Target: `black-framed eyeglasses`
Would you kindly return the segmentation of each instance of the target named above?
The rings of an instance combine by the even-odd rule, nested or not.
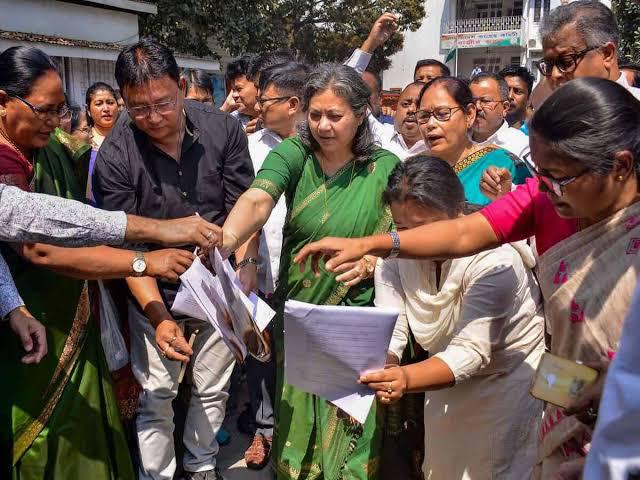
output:
[[[256,97],[256,103],[261,106],[267,103],[268,102],[279,102],[283,101],[288,100],[294,96],[291,96],[268,97],[257,96]]]
[[[420,124],[426,124],[432,116],[438,121],[443,122],[449,121],[453,113],[458,110],[463,110],[462,107],[440,107],[434,110],[419,110],[415,113],[416,121]]]
[[[473,100],[477,107],[483,109],[487,109],[492,111],[496,109],[498,105],[499,104],[504,102],[507,100],[492,100],[480,98],[474,98]]]
[[[31,109],[35,116],[41,121],[45,121],[56,118],[60,119],[64,118],[69,115],[70,111],[69,107],[65,104],[64,104],[57,108],[53,109],[47,109],[40,107],[34,105],[25,99],[17,95],[9,95],[9,97],[14,98],[20,101]]]
[[[599,46],[592,46],[572,54],[561,55],[553,59],[542,59],[537,65],[538,69],[543,76],[551,76],[555,65],[561,73],[570,73],[575,70],[583,57],[590,52],[600,48]]]
[[[167,115],[174,112],[177,103],[179,90],[179,88],[173,100],[168,101],[155,104],[133,107],[126,106],[130,115],[135,119],[141,120],[149,117],[154,112],[162,116]]]
[[[578,175],[560,178],[554,178],[543,174],[536,168],[534,168],[533,172],[542,184],[549,190],[559,197],[563,197],[563,188],[572,183],[579,178],[590,172],[590,170],[586,169]]]

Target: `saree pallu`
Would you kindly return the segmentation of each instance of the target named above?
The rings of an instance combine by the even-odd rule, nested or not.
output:
[[[474,204],[484,206],[492,202],[480,191],[480,181],[485,170],[490,166],[507,169],[510,173],[514,184],[520,184],[525,182],[526,178],[531,176],[525,164],[518,158],[508,151],[494,145],[491,145],[481,148],[456,163],[453,167],[463,185],[467,202]]]
[[[23,365],[20,360],[23,352],[14,335],[4,326],[0,336],[0,377],[3,381],[4,393],[0,398],[0,438],[1,464],[0,477],[25,480],[87,478],[95,480],[133,479],[134,475],[111,387],[109,374],[96,325],[92,320],[86,282],[66,277],[32,265],[4,244],[2,250],[10,265],[14,279],[28,309],[46,328],[49,354],[37,365]],[[71,199],[83,199],[83,191],[76,177],[77,162],[69,155],[73,153],[53,135],[49,145],[35,153],[33,191]]]
[[[368,280],[350,288],[336,282],[334,276],[323,269],[319,278],[307,268],[303,274],[291,260],[304,245],[327,236],[357,237],[390,230],[392,222],[390,211],[382,204],[381,195],[387,184],[389,174],[398,161],[396,156],[384,150],[378,150],[366,161],[349,163],[334,175],[325,179],[319,164],[312,153],[297,138],[285,140],[270,153],[251,187],[264,190],[276,200],[283,192],[286,196],[288,216],[284,231],[284,241],[279,286],[274,297],[278,313],[274,321],[277,370],[274,441],[272,459],[278,479],[306,480],[377,479],[384,416],[375,402],[364,425],[354,422],[326,400],[302,391],[287,383],[283,376],[284,357],[283,342],[283,309],[285,300],[294,299],[314,304],[364,306],[373,305],[373,280]]]
[[[574,361],[591,362],[611,358],[618,347],[623,324],[634,290],[640,266],[640,202],[618,212],[607,219],[575,234],[552,247],[540,257],[538,277],[545,302],[545,313],[551,338],[551,353]],[[578,421],[574,416],[566,417],[558,407],[548,404],[539,438],[540,442],[537,473],[542,478],[550,478],[562,462],[585,455],[591,439],[592,429]]]

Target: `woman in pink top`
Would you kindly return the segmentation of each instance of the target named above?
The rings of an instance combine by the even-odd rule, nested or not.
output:
[[[536,177],[476,214],[431,224],[409,230],[359,239],[326,238],[303,248],[295,260],[302,265],[312,256],[311,268],[317,269],[319,260],[325,258],[328,271],[343,272],[345,263],[369,254],[383,257],[397,255],[406,258],[458,258],[493,248],[503,243],[534,237],[539,255],[537,273],[543,295],[551,352],[564,358],[592,363],[607,360],[617,348],[625,313],[630,303],[640,265],[640,196],[638,190],[638,174],[640,159],[640,103],[620,85],[604,79],[582,78],[572,81],[555,91],[536,112],[531,122],[531,154],[536,167]],[[585,454],[592,427],[549,404],[540,434],[538,476],[549,479],[564,462],[579,461]],[[401,368],[391,368],[360,379],[374,387],[384,385],[377,396],[393,398],[419,388],[424,379],[419,371],[406,372]]]

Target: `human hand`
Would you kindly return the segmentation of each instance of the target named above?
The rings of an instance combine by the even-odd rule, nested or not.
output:
[[[323,239],[309,244],[302,248],[300,252],[294,257],[294,263],[299,264],[301,272],[305,272],[305,265],[309,257],[311,257],[311,268],[316,276],[320,276],[319,261],[325,259],[325,267],[329,272],[340,273],[350,270],[350,263],[360,259],[368,253],[364,239],[360,238],[353,239],[332,237],[326,237]]]
[[[381,403],[390,404],[397,402],[404,394],[407,388],[407,381],[405,371],[399,366],[391,366],[391,367],[361,375],[357,382],[366,385],[376,392],[376,396]]]
[[[563,410],[566,415],[574,415],[584,424],[590,426],[594,426],[597,419],[597,414],[604,387],[606,377],[610,363],[607,359],[599,362],[587,362],[585,365],[598,371],[598,376],[595,382],[584,389],[579,397],[573,400],[569,406]]]
[[[390,12],[386,12],[378,18],[373,25],[367,39],[363,44],[361,49],[369,53],[373,53],[376,49],[384,44],[397,30],[399,26],[398,20],[398,16]]]
[[[166,246],[196,245],[201,248],[210,248],[219,244],[222,240],[222,230],[219,226],[209,222],[198,215],[170,220],[158,220],[158,226],[155,239],[159,244]]]
[[[493,202],[511,191],[512,183],[512,178],[510,172],[505,168],[498,168],[494,166],[490,166],[485,171],[480,182],[480,189],[483,194]]]
[[[253,263],[249,263],[235,271],[242,286],[242,291],[247,295],[251,292],[257,292],[257,265]]]
[[[230,113],[238,109],[240,107],[239,106],[235,101],[233,97],[233,91],[230,91],[223,104],[220,108],[221,111],[225,112]]]
[[[176,322],[170,319],[165,319],[156,325],[156,343],[163,356],[171,360],[185,362],[189,362],[190,356],[194,353],[186,340],[182,331]]]
[[[145,275],[156,278],[159,278],[171,281],[177,281],[182,274],[191,266],[195,258],[194,254],[185,250],[173,249],[163,249],[145,253],[144,255],[147,266]]]
[[[360,260],[342,265],[340,268],[343,273],[336,277],[336,281],[344,284],[349,287],[356,285],[361,282],[361,281],[372,277],[374,272],[377,259],[367,256],[363,256]]]
[[[248,122],[245,128],[245,133],[248,135],[255,133],[259,128],[260,124],[260,119],[261,118],[257,117]]]
[[[20,360],[25,364],[36,364],[40,362],[48,352],[45,327],[33,317],[26,307],[20,306],[9,313],[9,324],[14,333],[19,337],[23,347],[27,354]]]

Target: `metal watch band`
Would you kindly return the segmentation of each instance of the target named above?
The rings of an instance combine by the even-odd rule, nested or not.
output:
[[[243,260],[237,264],[236,268],[237,270],[241,269],[247,265],[249,264],[253,264],[257,265],[258,263],[257,259],[256,259],[252,257],[248,257]]]
[[[397,232],[398,231],[392,231],[388,233],[391,237],[392,241],[392,248],[387,258],[394,258],[398,256],[400,252],[400,238]]]

